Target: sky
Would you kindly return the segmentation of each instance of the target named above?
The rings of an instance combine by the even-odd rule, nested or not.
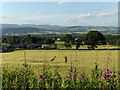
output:
[[[2,23],[5,24],[28,24],[45,25],[52,25],[69,26],[79,26],[77,25],[84,26],[117,26],[118,24],[118,2],[69,2],[64,0],[64,3],[63,1],[59,2],[6,2],[2,4],[2,15],[1,13],[2,19]]]

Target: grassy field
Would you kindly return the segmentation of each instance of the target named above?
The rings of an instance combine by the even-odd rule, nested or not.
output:
[[[56,42],[57,46],[58,44],[57,48],[60,49],[66,49],[66,48],[63,44],[65,43],[63,42]],[[101,45],[97,46],[97,49],[108,49],[108,46],[106,45]],[[109,45],[109,49],[118,49],[118,46]],[[87,45],[82,46],[80,45],[79,49],[88,49],[87,46]],[[76,49],[76,46],[74,45],[73,44],[71,49]],[[96,49],[96,48],[95,47],[95,49]]]
[[[9,69],[16,69],[18,67],[19,69],[24,62],[24,60],[25,58],[27,62],[30,66],[31,64],[32,69],[37,73],[39,68],[40,70],[42,66],[44,61],[47,63],[45,64],[49,64],[49,66],[51,69],[52,70],[57,66],[59,71],[62,73],[65,73],[69,68],[71,64],[71,62],[74,66],[78,67],[78,71],[81,72],[85,72],[89,73],[89,72],[93,67],[96,62],[97,62],[101,69],[103,70],[105,67],[107,63],[107,57],[110,57],[108,58],[109,64],[109,68],[113,70],[113,67],[115,67],[115,71],[118,71],[118,50],[96,50],[77,50],[79,51],[73,50],[18,50],[20,51],[16,51],[7,53],[3,53],[2,56],[2,64],[9,67]],[[67,56],[67,63],[65,63],[65,56]],[[53,61],[50,60],[55,57],[56,56],[55,60]]]

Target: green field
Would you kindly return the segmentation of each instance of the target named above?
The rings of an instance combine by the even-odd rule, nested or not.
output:
[[[74,66],[78,67],[78,71],[81,72],[86,72],[88,73],[93,67],[96,61],[102,70],[104,69],[107,62],[107,57],[109,57],[108,62],[109,60],[109,68],[113,70],[113,67],[115,67],[115,70],[117,73],[118,69],[118,50],[96,50],[77,50],[79,51],[73,50],[18,50],[20,51],[16,51],[7,53],[3,53],[2,56],[2,63],[4,66],[8,66],[10,70],[16,69],[18,67],[19,69],[24,62],[25,57],[27,62],[30,66],[31,64],[32,69],[37,73],[38,69],[42,69],[41,68],[44,62],[44,60],[47,65],[49,64],[49,66],[51,69],[52,70],[57,66],[59,71],[62,73],[65,73],[69,68],[71,64],[71,62]],[[67,56],[67,63],[65,63],[65,56]],[[53,61],[50,60],[54,57],[56,56],[55,60]]]
[[[60,49],[66,49],[65,45],[64,47],[64,42],[54,42],[57,44],[57,48]],[[97,45],[97,48],[94,49],[108,49],[108,46],[106,45]],[[88,46],[87,48],[88,45],[84,45],[82,46],[80,45],[79,49],[88,49]],[[118,46],[109,45],[109,49],[118,49]],[[71,49],[76,49],[76,46],[74,45],[72,45]]]

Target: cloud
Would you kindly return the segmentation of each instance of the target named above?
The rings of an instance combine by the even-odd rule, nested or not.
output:
[[[89,12],[88,14],[81,14],[77,16],[79,19],[82,18],[84,18],[92,16]]]
[[[110,12],[102,12],[96,15],[97,16],[110,16],[117,15],[118,12],[117,11],[114,11]]]
[[[60,5],[61,5],[66,2],[68,2],[68,0],[61,0],[61,1],[57,3]]]
[[[63,15],[48,15],[44,16],[40,15],[34,15],[32,16],[2,16],[3,22],[1,23],[6,24],[4,23],[9,24],[61,24],[63,19],[64,18],[67,16]]]

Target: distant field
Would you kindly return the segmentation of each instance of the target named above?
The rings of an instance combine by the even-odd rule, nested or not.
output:
[[[66,46],[65,48],[63,44],[65,43],[63,42],[55,42],[58,46],[57,45],[58,49],[66,49]],[[100,45],[96,47],[98,48],[96,49],[108,49],[108,46],[106,45]],[[118,49],[118,46],[109,45],[109,49]],[[80,45],[79,49],[88,49],[87,46],[88,45],[84,45],[82,46]],[[76,46],[74,45],[73,44],[71,49],[76,49]]]
[[[103,69],[105,67],[108,53],[109,52],[110,59],[109,60],[109,66],[113,71],[113,66],[115,66],[115,71],[119,70],[118,69],[118,50],[108,50],[110,51],[104,50],[97,50],[97,53],[96,50],[77,50],[79,51],[73,50],[24,50],[18,50],[20,51],[16,51],[7,53],[3,53],[2,56],[2,64],[9,67],[9,69],[13,69],[12,70],[18,67],[19,68],[20,68],[24,61],[24,57],[29,65],[31,65],[32,69],[37,73],[38,69],[42,69],[41,68],[45,59],[47,65],[48,63],[50,68],[51,66],[51,70],[53,70],[56,65],[58,66],[58,70],[62,73],[65,73],[71,64],[71,61],[74,65],[75,64],[75,60],[79,71],[80,72],[84,72],[84,71],[88,73],[93,67],[96,61],[97,61],[101,69]],[[65,63],[65,56],[67,56],[68,63]],[[53,61],[50,60],[55,56],[56,56],[56,59]],[[24,52],[26,53],[25,58],[24,56]]]

